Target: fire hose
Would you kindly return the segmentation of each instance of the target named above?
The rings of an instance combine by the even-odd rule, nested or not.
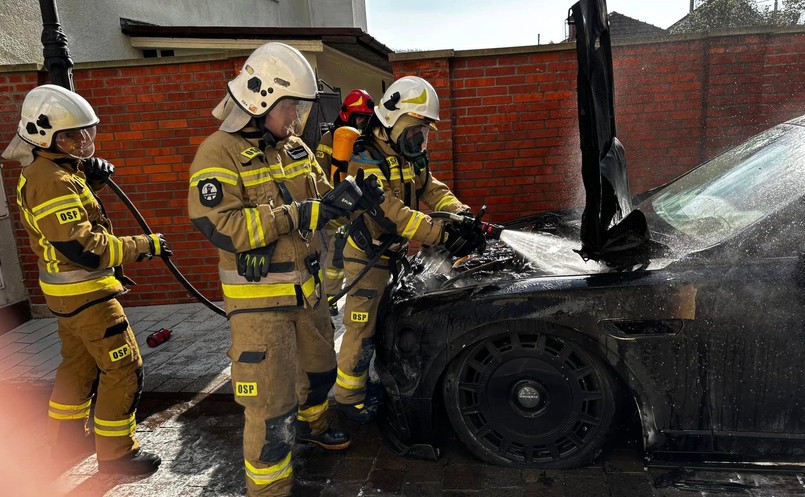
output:
[[[504,227],[500,225],[480,221],[486,210],[486,206],[483,206],[478,215],[474,218],[446,212],[433,212],[430,217],[447,219],[457,223],[471,223],[477,225],[479,230],[485,235],[497,240]],[[222,316],[226,316],[226,312],[203,295],[192,285],[167,256],[161,256],[163,262],[179,283],[196,299],[214,312]],[[393,242],[392,238],[381,245],[374,256],[368,260],[365,266],[354,279],[337,294],[327,300],[330,304],[334,303],[349,292],[367,273]],[[110,177],[106,183],[130,211],[135,219],[146,234],[154,234],[144,218],[133,203],[117,184]]]
[[[179,283],[194,297],[200,302],[213,311],[222,316],[226,316],[225,310],[216,305],[199,292],[185,277],[167,256],[161,256],[162,260],[167,267]],[[130,211],[140,226],[146,234],[154,234],[141,214],[128,197],[116,183],[110,178],[105,182],[120,199],[123,203]]]
[[[504,226],[494,224],[486,222],[480,221],[486,210],[485,204],[481,209],[478,215],[474,218],[452,213],[438,211],[430,214],[431,218],[446,219],[454,223],[465,224],[471,223],[477,225],[482,234],[493,239],[499,239]],[[391,238],[378,247],[375,255],[368,260],[362,270],[357,274],[353,280],[349,283],[337,294],[329,298],[328,302],[331,305],[335,303],[352,289],[357,282],[361,280],[394,241],[395,239]]]

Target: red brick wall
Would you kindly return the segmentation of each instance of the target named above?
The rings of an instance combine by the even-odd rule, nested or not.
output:
[[[567,44],[537,51],[513,49],[451,53],[403,54],[394,63],[396,76],[415,74],[428,78],[440,96],[442,122],[431,148],[435,175],[453,187],[460,199],[476,208],[487,202],[491,220],[501,221],[532,213],[580,204],[582,197],[575,88],[576,74],[575,50]],[[757,131],[805,112],[805,33],[764,33],[675,40],[658,43],[614,46],[617,134],[625,144],[633,194],[660,185]],[[210,111],[224,94],[225,82],[233,77],[243,58],[131,65],[112,68],[77,68],[74,72],[76,88],[95,107],[101,119],[97,154],[117,164],[116,179],[155,230],[165,234],[174,250],[174,262],[193,284],[212,300],[222,299],[217,277],[217,254],[192,226],[186,214],[187,172],[198,144],[216,128]],[[128,265],[127,274],[140,284],[122,299],[128,305],[193,301],[158,260]],[[16,128],[19,106],[27,91],[45,79],[33,72],[5,72],[0,67],[0,142],[8,143]],[[16,208],[12,207],[27,287],[35,304],[43,302],[36,283],[36,262],[31,254]],[[142,231],[119,200],[109,191],[101,196],[118,234],[134,234]],[[12,206],[19,166],[6,163],[1,173]]]
[[[191,282],[205,295],[215,300],[221,299],[217,270],[217,254],[189,222],[186,205],[189,166],[201,141],[216,129],[216,121],[209,113],[224,95],[226,82],[233,77],[244,60],[240,58],[203,62],[74,70],[75,89],[92,104],[101,120],[98,130],[96,154],[116,164],[115,182],[122,188],[145,218],[153,231],[164,233],[174,253],[173,261]],[[139,284],[121,299],[126,305],[186,302],[194,300],[173,278],[160,260],[126,265],[126,274]],[[16,163],[6,163],[1,171],[13,214],[26,284],[34,304],[44,302],[37,284],[37,262],[28,247],[28,238],[19,220],[14,191],[20,168]],[[19,116],[19,106],[28,90],[36,85],[37,74],[0,74],[0,84],[4,97],[0,127],[0,142],[7,143],[13,135]],[[143,232],[123,203],[107,188],[99,194],[117,234],[137,234]]]
[[[582,200],[575,87],[576,83],[575,48],[564,44],[557,50],[539,46],[540,51],[515,49],[449,53],[400,54],[394,62],[395,74],[438,78],[436,89],[443,101],[442,120],[434,146],[440,146],[432,165],[438,177],[450,178],[459,198],[473,206],[489,204],[490,219],[505,220],[539,211],[578,205]],[[613,47],[617,136],[625,143],[632,193],[638,193],[663,184],[762,129],[805,113],[805,33],[749,34],[673,40],[647,44],[623,44]]]

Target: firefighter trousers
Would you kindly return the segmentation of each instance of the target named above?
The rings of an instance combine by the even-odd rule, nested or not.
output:
[[[339,234],[337,230],[326,227],[321,231],[322,241],[322,246],[327,248],[322,252],[322,265],[324,272],[324,278],[323,285],[325,293],[328,297],[336,295],[342,290],[344,282],[344,270],[343,255],[344,245],[346,241],[344,234]]]
[[[365,400],[369,366],[375,349],[374,336],[379,305],[391,273],[391,259],[382,255],[373,266],[353,287],[347,295],[344,311],[344,321],[345,331],[338,356],[338,366],[335,390],[335,399],[339,404],[360,404]],[[344,250],[344,265],[347,282],[351,282],[364,268],[369,259],[365,253],[351,244],[347,244]]]
[[[286,496],[292,493],[292,449],[295,439],[295,423],[297,419],[309,423],[314,434],[320,434],[328,429],[328,394],[335,380],[334,330],[326,302],[323,298],[316,307],[293,310],[236,313],[230,317],[232,344],[228,354],[232,363],[231,376],[236,402],[244,407],[245,421],[243,446],[248,496]]]
[[[142,358],[134,335],[122,307],[115,298],[93,305],[71,317],[57,317],[58,333],[61,339],[61,351],[62,361],[56,372],[55,383],[49,403],[48,436],[51,446],[60,447],[83,436],[89,418],[93,383],[98,381],[93,420],[97,458],[103,461],[120,458],[137,449],[135,413],[143,388]]]

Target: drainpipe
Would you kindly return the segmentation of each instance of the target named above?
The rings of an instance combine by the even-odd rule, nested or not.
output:
[[[693,12],[694,8],[694,0],[690,0],[690,7],[689,12]]]
[[[70,90],[74,89],[72,73],[73,62],[70,57],[69,51],[67,47],[67,38],[60,25],[55,0],[39,0],[43,24],[43,29],[41,40],[43,45],[44,65],[49,75],[50,82]]]

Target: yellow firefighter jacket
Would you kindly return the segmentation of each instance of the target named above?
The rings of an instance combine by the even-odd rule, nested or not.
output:
[[[54,314],[64,316],[72,315],[98,302],[110,299],[124,291],[122,284],[115,276],[115,268],[136,260],[142,255],[149,253],[149,236],[143,235],[118,237],[112,234],[111,224],[79,165],[80,161],[67,155],[36,150],[34,162],[23,169],[17,187],[17,203],[21,211],[23,224],[28,233],[31,247],[38,259],[39,282],[49,308]],[[92,185],[99,189],[104,185]]]
[[[321,270],[310,262],[318,260],[319,237],[309,233],[304,237],[298,229],[298,211],[296,202],[318,198],[332,188],[308,147],[297,137],[292,136],[274,145],[260,149],[260,133],[256,128],[246,127],[239,133],[215,132],[202,143],[191,166],[188,202],[191,221],[219,250],[219,271],[227,314],[248,311],[294,309],[316,305],[321,296]],[[237,253],[261,248],[271,250],[269,274],[258,282],[249,282],[237,273]]]
[[[331,168],[333,149],[333,131],[331,130],[322,135],[322,136],[316,150],[316,160],[323,171],[327,174],[331,184],[333,180]]]
[[[367,213],[361,214],[375,244],[379,244],[381,234],[399,235],[406,239],[431,245],[441,243],[443,235],[443,223],[436,221],[426,214],[418,210],[418,204],[421,199],[431,210],[455,213],[471,210],[468,206],[460,202],[445,184],[433,177],[428,167],[416,174],[412,164],[394,152],[384,141],[374,138],[371,145],[377,153],[366,150],[353,155],[349,165],[349,174],[355,176],[361,167],[367,175],[375,172],[385,191],[385,200],[380,206],[384,219],[380,220]],[[350,236],[348,241],[354,248],[359,248]]]

